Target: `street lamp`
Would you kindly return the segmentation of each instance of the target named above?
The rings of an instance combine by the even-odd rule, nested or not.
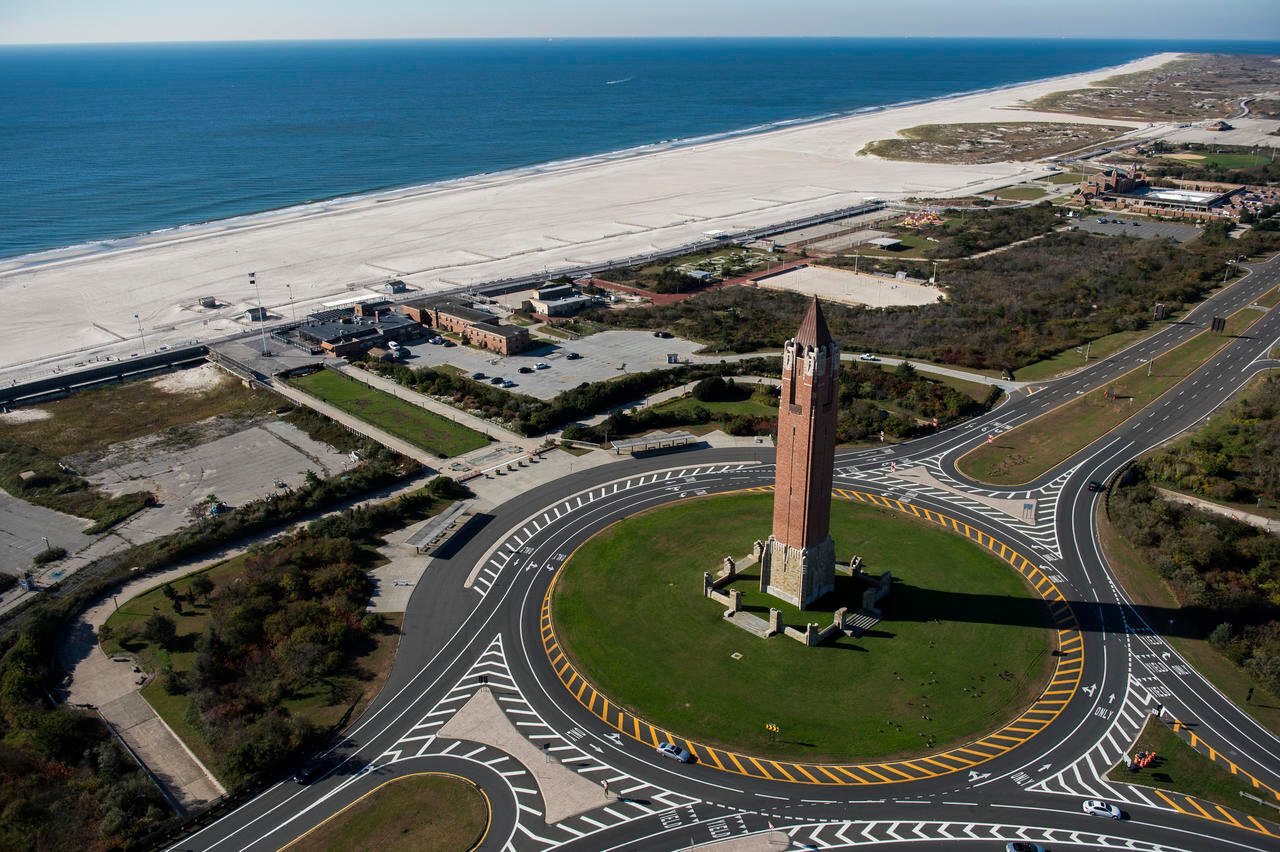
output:
[[[291,309],[292,318],[296,323],[296,308],[292,294],[291,288],[291,284],[285,284],[288,292]]]
[[[142,347],[142,354],[146,355],[145,334],[144,336],[142,325],[139,314],[135,313],[134,317],[138,322],[139,333],[140,335]]]
[[[250,283],[254,286],[257,302],[257,318],[259,322],[263,348],[262,353],[264,357],[270,356],[265,333],[265,313],[262,306],[262,302],[256,278],[256,273],[250,271],[249,275]]]

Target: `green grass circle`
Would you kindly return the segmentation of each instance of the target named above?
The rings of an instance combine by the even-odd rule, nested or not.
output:
[[[744,557],[755,539],[767,537],[771,521],[772,494],[737,494],[682,502],[627,518],[587,541],[568,562],[553,591],[552,614],[556,635],[581,674],[612,701],[657,726],[697,742],[774,758],[807,761],[881,760],[937,750],[977,738],[1016,717],[1041,692],[1051,670],[1053,636],[1046,607],[1014,570],[974,543],[934,525],[861,504],[833,500],[831,529],[840,562],[860,554],[869,573],[891,570],[897,582],[881,604],[884,619],[868,634],[810,648],[782,635],[763,640],[723,620],[721,605],[701,595],[703,571],[717,571],[724,556]],[[783,610],[786,623],[830,622],[836,604],[827,599],[805,614],[760,595],[755,579],[737,581],[749,609],[764,617],[770,604]],[[837,576],[837,595],[845,594],[852,612],[859,607],[859,581]],[[764,728],[767,722],[782,728],[777,740]]]

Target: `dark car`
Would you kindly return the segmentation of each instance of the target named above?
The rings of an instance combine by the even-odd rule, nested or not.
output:
[[[504,380],[501,376],[496,376],[489,379],[489,382],[494,385],[501,385]]]
[[[488,377],[482,372],[474,372],[471,377],[474,380],[479,381],[484,380]]]
[[[1088,491],[1093,492],[1099,492],[1103,491],[1105,487],[1103,483],[1097,480],[1090,480],[1087,484]]]
[[[529,374],[534,372],[533,368],[527,367],[528,366],[523,366],[518,369],[518,373],[525,374]]]
[[[328,768],[329,762],[325,757],[321,756],[310,759],[300,767],[293,777],[293,781],[301,785],[308,785],[321,778]]]
[[[566,354],[566,360],[577,360],[583,357],[578,353],[574,352],[570,352]]]

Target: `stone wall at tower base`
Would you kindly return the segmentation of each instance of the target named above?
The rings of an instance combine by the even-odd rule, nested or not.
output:
[[[760,590],[802,609],[834,590],[835,560],[834,542],[829,535],[821,544],[802,549],[792,547],[770,537],[760,550]]]

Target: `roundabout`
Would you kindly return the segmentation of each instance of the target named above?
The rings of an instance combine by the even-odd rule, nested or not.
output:
[[[698,578],[716,554],[766,524],[771,489],[684,501],[614,523],[577,547],[553,580],[543,600],[541,627],[544,650],[557,678],[581,706],[625,735],[651,746],[669,740],[689,749],[697,760],[716,769],[765,779],[814,784],[881,784],[930,778],[970,768],[1007,752],[1046,728],[1071,697],[1082,669],[1082,645],[1071,610],[1055,587],[1030,562],[1001,542],[942,515],[903,518],[871,496],[836,492],[831,528],[841,547],[856,547],[876,572],[888,567],[899,579],[884,604],[884,619],[867,633],[810,647],[783,637],[759,638],[726,622],[718,605],[697,593]],[[819,618],[841,604],[841,576],[835,593],[795,616]],[[954,532],[967,529],[974,533],[971,543]],[[781,728],[773,736],[765,723]]]

